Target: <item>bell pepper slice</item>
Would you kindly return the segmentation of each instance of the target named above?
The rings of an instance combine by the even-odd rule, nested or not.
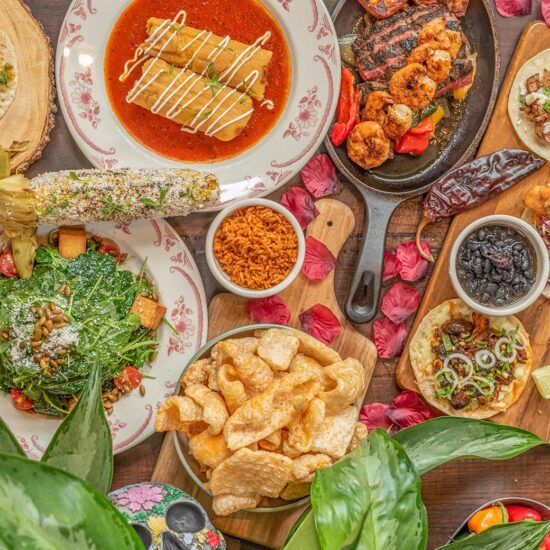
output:
[[[472,516],[468,522],[468,528],[473,532],[480,533],[496,525],[507,523],[507,516],[506,509],[501,505],[495,505],[481,510]]]
[[[538,522],[542,521],[542,518],[539,512],[530,508],[524,506],[516,505],[507,505],[506,508],[508,514],[508,518],[509,522],[533,521]]]
[[[361,94],[360,89],[355,87],[355,78],[351,70],[344,67],[342,70],[342,81],[337,109],[336,121],[331,130],[330,136],[331,140],[335,146],[339,146],[345,141],[355,125],[360,121],[360,104]]]

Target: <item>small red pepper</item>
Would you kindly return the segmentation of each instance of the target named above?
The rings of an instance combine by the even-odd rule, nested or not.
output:
[[[333,126],[330,134],[331,140],[335,146],[339,146],[345,141],[355,125],[360,122],[360,100],[361,96],[360,89],[355,87],[355,77],[350,69],[342,67],[341,86],[336,117],[336,122]]]
[[[550,532],[543,540],[541,543],[540,547],[539,545],[539,550],[550,550]]]
[[[434,129],[432,117],[430,116],[426,118],[416,126],[412,128],[396,141],[394,148],[395,152],[403,154],[412,153],[410,154],[419,155],[425,152],[429,145],[430,138]]]
[[[538,522],[542,521],[541,515],[536,511],[530,508],[518,505],[507,505],[506,509],[508,513],[508,518],[509,522],[533,521]]]
[[[13,405],[17,408],[21,410],[31,410],[34,404],[33,400],[24,395],[21,390],[13,388],[9,391],[11,396]]]

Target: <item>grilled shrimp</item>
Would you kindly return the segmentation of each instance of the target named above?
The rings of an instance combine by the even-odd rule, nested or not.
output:
[[[364,112],[364,119],[367,121],[373,121],[379,123],[388,137],[392,139],[399,139],[412,125],[413,112],[410,108],[402,104],[397,104],[389,93],[381,91],[377,91],[369,94],[366,101]]]
[[[453,60],[457,57],[459,51],[462,45],[462,37],[460,32],[451,30],[446,27],[447,24],[445,19],[441,17],[429,21],[421,30],[418,36],[418,45],[430,42],[436,42],[439,46],[439,48],[448,52]]]
[[[347,142],[348,155],[353,162],[365,169],[371,169],[381,165],[390,157],[391,148],[389,139],[385,134],[382,127],[378,122],[368,121],[356,125],[349,136]]]
[[[407,63],[418,63],[422,65],[426,68],[428,76],[437,84],[445,81],[449,76],[452,63],[450,52],[440,49],[438,42],[427,42],[420,45],[411,51],[407,59]]]
[[[426,107],[431,103],[436,91],[436,84],[432,79],[428,77],[426,68],[417,63],[412,63],[402,68],[394,73],[389,82],[389,91],[393,98],[399,103],[405,104],[414,111],[418,111]]]

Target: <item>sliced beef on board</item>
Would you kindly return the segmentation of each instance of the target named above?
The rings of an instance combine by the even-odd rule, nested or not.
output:
[[[444,7],[437,4],[432,6],[420,7],[407,7],[389,18],[378,20],[365,30],[363,34],[358,36],[353,46],[358,71],[371,90],[387,89],[389,79],[394,72],[405,65],[407,56],[418,44],[418,36],[423,26],[433,19],[444,17],[449,29],[462,32],[457,18]],[[440,84],[439,88],[449,91],[471,78],[473,67],[472,61],[468,57],[470,53],[470,47],[466,36],[462,33],[463,45],[453,66],[448,80]]]

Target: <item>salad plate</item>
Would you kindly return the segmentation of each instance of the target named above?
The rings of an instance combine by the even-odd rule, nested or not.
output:
[[[160,403],[174,392],[183,366],[206,341],[207,329],[207,311],[204,290],[200,274],[191,254],[174,229],[165,220],[155,220],[116,224],[104,223],[88,224],[87,228],[92,234],[113,240],[128,257],[123,268],[138,274],[145,262],[145,269],[159,296],[159,301],[167,308],[166,323],[162,323],[157,330],[158,352],[151,366],[146,365],[141,369],[143,390],[130,393],[115,404],[112,414],[108,417],[113,439],[113,449],[116,454],[125,451],[149,437],[154,431],[154,418],[156,410]],[[58,417],[20,411],[12,406],[10,394],[1,394],[0,399],[0,409],[2,418],[14,433],[29,457],[40,458],[61,421]],[[37,235],[47,235],[51,227],[41,226]]]
[[[62,113],[76,143],[94,166],[102,168],[143,167],[189,167],[214,173],[220,181],[221,197],[214,209],[246,197],[267,195],[291,179],[305,164],[322,142],[335,112],[340,81],[340,64],[337,39],[333,24],[322,0],[295,1],[289,0],[263,0],[257,3],[276,23],[286,43],[290,76],[286,100],[277,121],[261,138],[237,154],[213,162],[181,160],[145,145],[133,135],[113,105],[112,96],[109,83],[107,62],[111,35],[115,36],[117,22],[140,2],[114,2],[107,0],[73,0],[68,9],[59,37],[56,62],[56,76]],[[197,19],[197,12],[203,5],[215,12],[217,3],[190,3],[183,6],[189,13],[189,26],[198,26],[209,31],[216,22],[216,17]],[[246,10],[242,8],[233,27],[216,31],[228,36],[237,36]],[[174,5],[174,12],[144,7],[148,17],[177,17],[178,11]],[[176,137],[190,135],[179,131],[175,122],[156,115],[166,128],[170,127]],[[144,121],[151,112],[138,107]],[[225,145],[212,137],[214,147]],[[279,73],[270,76],[274,82],[280,78]],[[257,110],[264,110],[259,101],[255,103]],[[139,41],[132,40],[133,48],[139,47]],[[146,40],[144,24],[140,30]],[[203,139],[208,133],[193,136]],[[119,78],[110,78],[111,83]]]

